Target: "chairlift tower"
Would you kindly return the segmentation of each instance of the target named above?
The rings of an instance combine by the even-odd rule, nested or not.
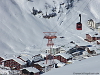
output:
[[[45,34],[44,39],[48,39],[47,47],[48,45],[50,48],[50,55],[52,55],[51,52],[51,46],[52,48],[54,44],[52,40],[52,39],[56,39],[58,37],[54,35],[58,32],[42,32]],[[46,57],[46,65],[47,63],[47,55]]]

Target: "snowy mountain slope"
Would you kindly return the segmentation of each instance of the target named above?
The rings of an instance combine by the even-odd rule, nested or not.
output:
[[[96,57],[89,58],[81,61],[78,61],[72,64],[68,65],[65,66],[57,69],[53,69],[50,71],[43,74],[44,75],[55,75],[53,74],[58,75],[67,75],[65,74],[72,75],[100,75],[100,65],[99,67],[100,63],[99,64],[100,60],[97,59],[100,58],[100,56],[96,56]]]
[[[66,0],[45,0],[33,0],[29,1],[25,0],[0,0],[0,36],[1,34],[0,41],[0,51],[2,51],[1,54],[4,53],[8,53],[19,52],[25,50],[31,50],[35,51],[35,49],[39,49],[46,46],[47,40],[44,40],[43,37],[44,36],[43,32],[47,32],[56,31],[57,33],[58,38],[55,41],[54,39],[55,45],[64,45],[68,43],[73,40],[73,41],[82,43],[86,44],[88,43],[84,41],[85,35],[86,33],[93,32],[87,26],[87,20],[91,18],[98,22],[99,20],[99,9],[98,9],[100,1],[99,0],[93,1],[95,0],[85,0],[75,1],[74,4],[73,8],[71,8],[67,10],[64,6],[68,3],[67,2]],[[52,13],[52,8],[55,7],[56,7],[56,9],[55,13],[57,13],[57,16],[49,19],[46,19],[42,17],[42,13],[44,15],[48,14]],[[78,14],[82,14],[82,16],[83,30],[80,31],[76,30],[76,23],[79,22],[79,18]],[[31,14],[32,12],[33,7],[38,10],[40,10],[43,12],[35,16]],[[59,36],[63,36],[65,37],[64,39],[60,39]],[[61,5],[61,6],[59,5],[63,3],[65,3],[65,5]],[[58,13],[59,11],[60,9],[60,13]]]

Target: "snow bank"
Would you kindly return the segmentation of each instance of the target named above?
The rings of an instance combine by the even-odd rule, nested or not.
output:
[[[83,75],[82,73],[84,73],[84,75],[87,75],[87,73],[94,73],[94,75],[100,75],[100,66],[99,65],[100,65],[99,61],[100,62],[99,58],[100,58],[100,56],[95,56],[95,57],[92,57],[81,61],[74,62],[73,64],[67,65],[61,68],[56,69],[52,70],[42,75],[54,75],[55,74],[55,75],[78,75],[77,73],[81,73],[81,74],[79,74],[79,75]],[[88,74],[88,75],[92,75],[92,74]],[[85,74],[86,73],[86,74]]]

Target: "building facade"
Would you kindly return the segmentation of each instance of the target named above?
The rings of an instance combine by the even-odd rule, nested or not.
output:
[[[10,60],[5,60],[4,63],[5,68],[6,67],[10,67],[12,69],[19,70],[23,67],[22,64],[21,64],[17,62],[13,59],[8,59]]]

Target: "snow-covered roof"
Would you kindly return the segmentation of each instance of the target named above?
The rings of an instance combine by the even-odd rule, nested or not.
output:
[[[90,43],[85,41],[81,41],[83,42],[75,43],[79,46],[85,46],[90,45]]]
[[[77,44],[70,43],[69,46],[71,48],[75,47],[76,45]]]
[[[46,57],[46,53],[41,53],[42,57]]]
[[[55,46],[55,45],[51,48],[59,48],[61,46]]]
[[[11,58],[2,60],[4,61],[13,59],[15,61],[22,65],[23,65],[27,63],[17,58],[13,57]]]
[[[43,67],[46,66],[48,66],[54,64],[54,60],[53,59],[51,60],[47,60],[47,64],[45,59],[45,61],[41,61],[33,64],[38,64]]]
[[[39,53],[37,52],[31,52],[33,53],[29,52],[31,53],[22,53],[19,55],[20,57],[21,58],[25,61],[29,60],[33,60],[33,57],[39,55],[40,54],[41,57],[41,54]]]
[[[17,58],[13,58],[13,60],[14,60],[20,64],[23,65],[27,63]]]
[[[53,60],[47,60],[47,65],[46,63],[46,59],[45,61],[41,61],[34,64],[38,64],[43,67],[46,66],[48,66],[52,64],[56,64],[60,66],[64,66],[66,64],[64,63],[63,63],[56,59],[51,59]]]
[[[96,40],[99,42],[100,42],[100,40]]]
[[[45,56],[51,54],[49,53],[41,53],[42,57],[47,57]]]
[[[21,54],[21,57],[19,58],[21,58],[25,61],[29,60],[27,59],[31,60],[32,58],[32,56],[27,54]]]
[[[36,55],[32,57],[33,59],[32,60],[36,62],[37,61],[43,60],[43,58],[41,54],[37,54],[39,55]]]
[[[73,56],[70,54],[62,53],[58,53],[60,54],[56,54],[55,56],[59,55],[67,59]]]
[[[2,61],[11,60],[12,59],[19,63],[19,64],[24,65],[26,63],[15,56],[9,55],[5,55],[3,56],[4,60]]]
[[[33,67],[29,67],[25,68],[22,69],[25,69],[30,72],[36,73],[40,71],[39,70]]]
[[[60,61],[56,59],[52,59],[54,60],[54,63],[60,63]]]
[[[66,63],[58,63],[57,66],[63,67],[65,64]]]

